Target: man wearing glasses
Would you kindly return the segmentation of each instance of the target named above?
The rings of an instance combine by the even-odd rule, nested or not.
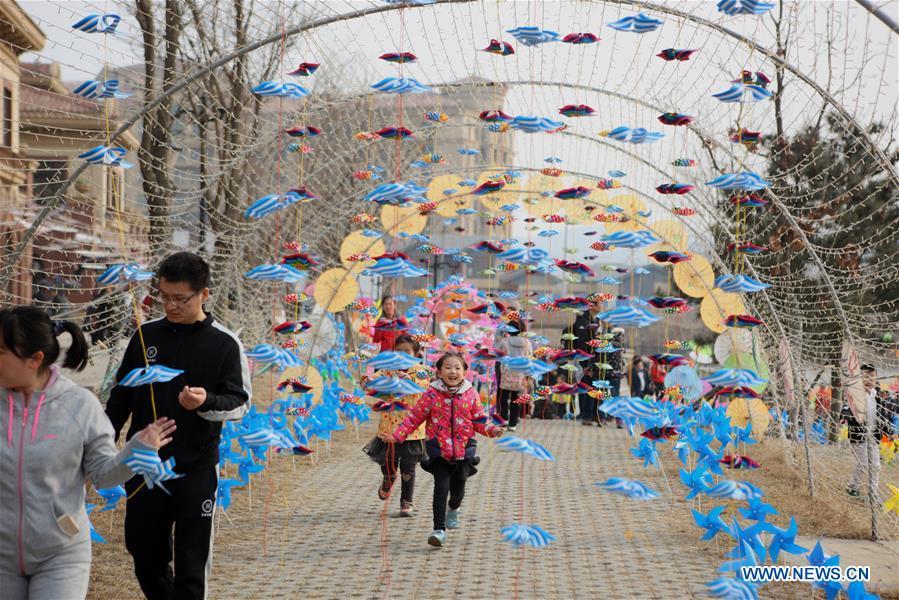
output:
[[[238,337],[205,312],[203,306],[209,296],[210,269],[206,261],[191,252],[180,252],[167,257],[158,268],[158,293],[155,298],[166,317],[143,324],[129,342],[115,380],[120,381],[133,369],[156,364],[184,371],[169,383],[158,383],[134,388],[115,386],[105,409],[117,434],[131,416],[128,438],[162,415],[174,419],[178,428],[173,440],[159,455],[163,461],[173,456],[179,478],[164,482],[167,491],[147,488],[138,476],[125,483],[128,496],[125,524],[125,544],[134,561],[135,574],[147,599],[205,599],[212,555],[213,520],[218,482],[219,443],[222,421],[241,419],[249,409],[251,386],[246,358]]]

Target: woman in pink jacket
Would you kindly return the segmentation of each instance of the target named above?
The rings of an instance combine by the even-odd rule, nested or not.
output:
[[[502,429],[487,425],[487,416],[472,385],[465,377],[468,366],[463,356],[455,352],[447,352],[436,362],[437,376],[411,412],[386,441],[403,442],[422,422],[426,423],[427,456],[421,467],[434,475],[435,485],[433,500],[434,530],[427,540],[430,545],[440,547],[444,544],[447,528],[452,529],[459,527],[459,508],[464,496],[466,480],[477,472],[475,431],[493,438],[502,435]],[[447,514],[447,498],[450,509]]]

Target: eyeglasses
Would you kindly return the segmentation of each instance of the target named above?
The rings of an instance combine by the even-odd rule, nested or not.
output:
[[[171,297],[160,292],[156,295],[154,299],[159,302],[163,307],[169,304],[172,304],[177,307],[181,307],[185,305],[200,293],[200,290],[187,297]]]

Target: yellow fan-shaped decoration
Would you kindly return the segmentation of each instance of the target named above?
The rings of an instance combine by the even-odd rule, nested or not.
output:
[[[387,205],[382,206],[379,217],[387,235],[394,237],[401,233],[405,233],[410,235],[417,234],[423,231],[427,223],[427,215],[420,214],[418,204],[413,204],[409,206],[403,207]]]
[[[730,417],[732,425],[742,428],[748,423],[752,422],[751,435],[755,440],[761,440],[767,430],[771,420],[771,416],[767,408],[762,400],[757,398],[748,399],[744,398],[735,398],[730,403],[725,413]]]
[[[343,266],[351,272],[355,274],[374,263],[374,261],[363,261],[353,262],[346,259],[353,254],[366,254],[369,256],[377,256],[385,253],[385,244],[379,239],[373,239],[365,236],[359,231],[354,231],[347,235],[342,242],[340,248],[340,259]]]
[[[358,282],[352,273],[342,268],[333,268],[323,272],[315,281],[314,300],[324,311],[335,312],[342,310],[359,295],[360,290]]]
[[[718,289],[713,289],[710,293],[703,298],[700,307],[700,315],[704,324],[711,330],[716,333],[722,333],[727,329],[723,322],[728,316],[735,314],[745,314],[746,310],[745,306],[739,294],[724,292]]]
[[[626,216],[630,219],[623,222],[618,221],[606,223],[606,232],[609,234],[621,231],[625,231],[632,232],[647,229],[645,223],[645,219],[635,213],[646,210],[646,206],[644,201],[638,197],[632,194],[620,194],[613,196],[608,196],[608,200],[606,205],[615,205],[624,209],[624,212],[619,214]]]
[[[469,208],[473,205],[472,196],[468,195],[472,188],[459,187],[457,184],[467,178],[453,173],[449,175],[441,175],[433,178],[428,186],[426,196],[428,200],[437,203],[436,213],[445,217],[455,216],[457,208]],[[456,194],[450,195],[445,195],[444,191],[449,189],[457,189]]]
[[[685,252],[689,243],[689,233],[685,226],[681,221],[667,219],[654,222],[651,227],[656,234],[663,239],[663,242],[649,249],[649,253],[659,250]]]
[[[715,275],[713,268],[707,259],[700,255],[693,255],[690,261],[683,262],[675,264],[673,268],[673,275],[675,283],[684,294],[696,298],[702,298],[709,294],[713,288]]]
[[[591,225],[600,226],[600,223],[593,221],[593,216],[604,209],[602,208],[609,205],[608,195],[605,190],[597,189],[593,189],[592,193],[586,199],[567,201],[564,207],[565,214],[568,218],[568,222],[577,225]],[[585,210],[588,206],[593,210]]]
[[[319,371],[313,365],[305,365],[298,367],[292,367],[285,369],[280,376],[279,382],[288,379],[301,378],[305,377],[305,383],[313,388],[310,392],[314,403],[320,403],[323,385],[323,379]]]

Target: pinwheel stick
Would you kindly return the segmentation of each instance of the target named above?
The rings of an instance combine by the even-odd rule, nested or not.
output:
[[[663,464],[660,453],[656,453],[656,457],[659,467],[662,472],[669,494],[671,501],[669,505],[669,512],[673,504],[674,495],[670,483],[670,482]]]

